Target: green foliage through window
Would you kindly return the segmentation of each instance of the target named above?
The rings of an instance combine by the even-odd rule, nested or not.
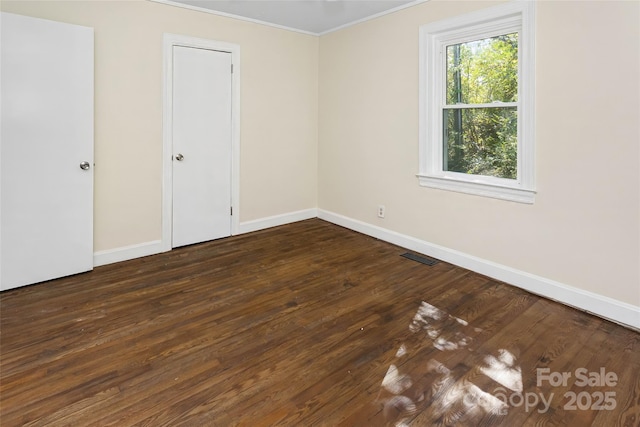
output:
[[[456,172],[512,179],[517,179],[517,107],[500,103],[516,103],[518,94],[518,33],[511,33],[490,38],[446,46],[447,64],[446,106],[443,113],[444,170]]]

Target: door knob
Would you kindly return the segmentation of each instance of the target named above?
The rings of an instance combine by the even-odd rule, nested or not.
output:
[[[79,165],[82,170],[89,170],[90,168],[90,163],[86,161],[84,161],[79,164],[81,165]]]
[[[175,158],[176,158],[177,161],[181,161],[185,158],[184,157],[183,155],[179,153],[180,154],[177,154]]]

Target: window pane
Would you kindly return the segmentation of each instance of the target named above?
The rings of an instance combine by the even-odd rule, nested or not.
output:
[[[496,101],[517,102],[518,80],[518,32],[489,38],[447,46],[447,105],[460,103],[470,104],[489,103]]]
[[[517,179],[517,107],[497,107],[493,108],[443,109],[443,170],[448,171],[513,179]]]

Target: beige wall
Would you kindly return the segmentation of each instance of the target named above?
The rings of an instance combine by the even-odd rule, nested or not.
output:
[[[420,187],[415,175],[418,171],[418,31],[419,25],[488,6],[488,2],[432,1],[321,37],[320,44],[320,73],[319,208],[333,212],[631,304],[640,306],[640,167],[639,2],[539,2],[537,10],[536,135],[537,198],[533,206]],[[376,218],[376,205],[386,204],[386,219]]]
[[[317,134],[318,38],[293,32],[146,1],[72,1],[19,2],[1,1],[3,11],[93,27],[95,36],[95,251],[102,251],[161,239],[162,125],[162,38],[165,32],[223,41],[241,45],[241,135],[240,220],[244,221],[316,207],[317,181]]]

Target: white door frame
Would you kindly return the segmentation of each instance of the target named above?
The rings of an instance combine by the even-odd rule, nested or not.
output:
[[[163,171],[162,194],[162,251],[170,251],[172,247],[172,240],[173,170],[172,151],[173,143],[172,137],[173,131],[173,46],[179,46],[206,49],[230,53],[233,66],[232,81],[231,163],[231,205],[233,212],[231,219],[231,235],[238,234],[239,220],[239,178],[240,156],[240,46],[235,44],[180,35],[165,33],[163,37],[163,69],[164,73],[163,94]]]

